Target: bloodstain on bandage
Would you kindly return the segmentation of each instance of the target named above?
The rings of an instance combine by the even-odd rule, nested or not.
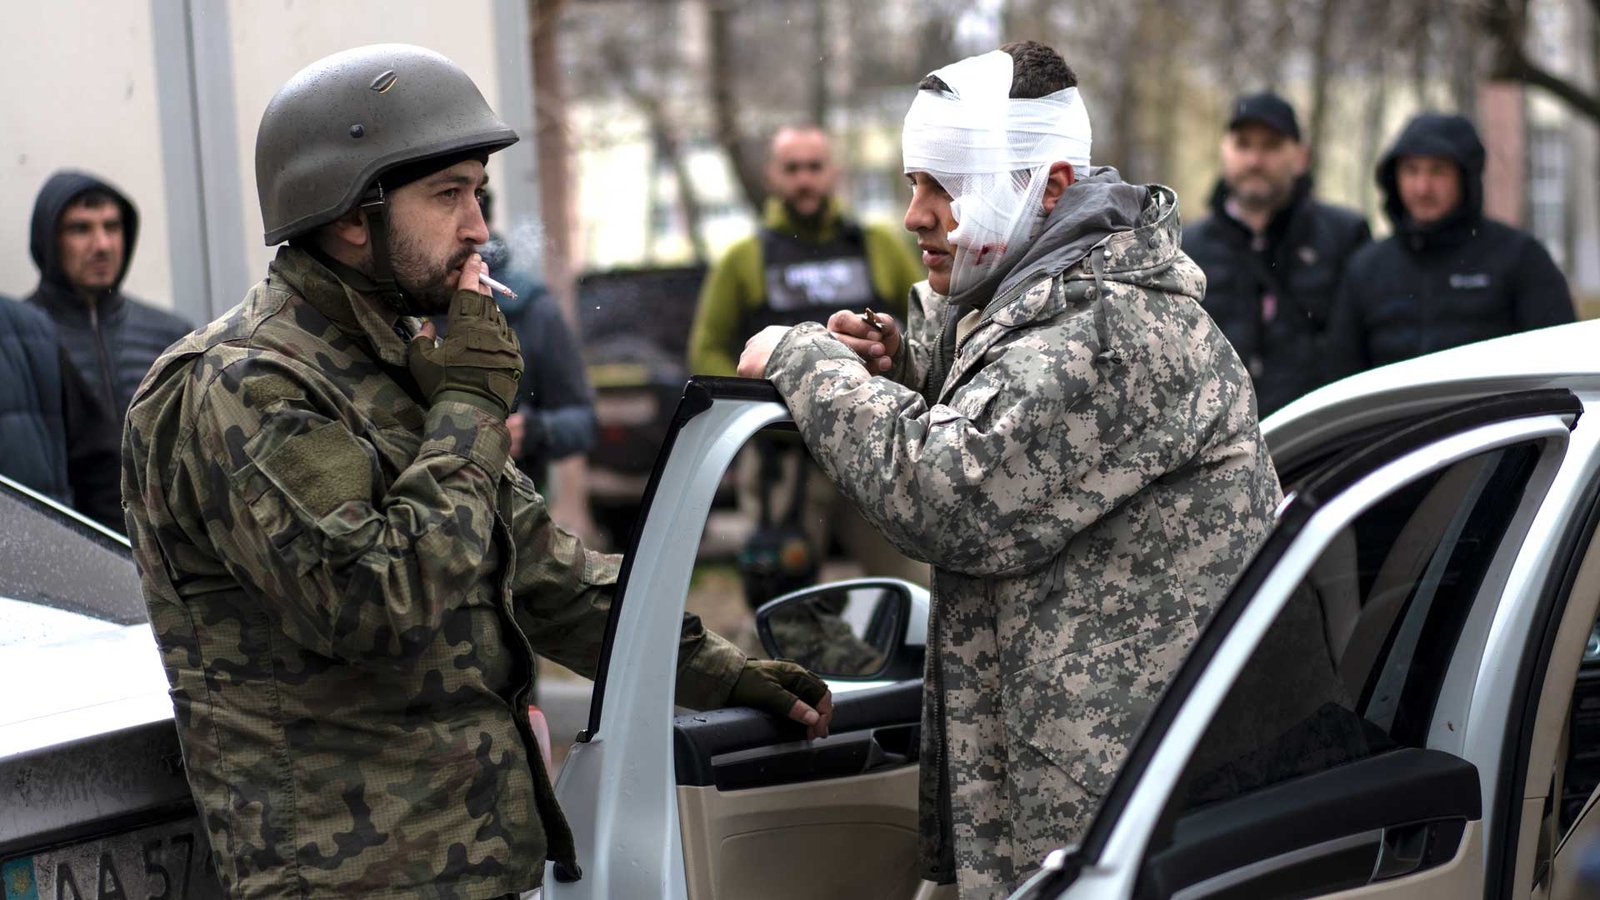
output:
[[[982,266],[992,255],[997,256],[1003,255],[1005,251],[1005,244],[986,244],[981,245],[978,249],[974,265],[978,266]]]

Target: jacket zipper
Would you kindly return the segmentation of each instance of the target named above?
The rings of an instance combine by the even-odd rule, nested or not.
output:
[[[88,306],[91,329],[94,335],[96,352],[100,363],[103,384],[106,393],[107,411],[115,417],[121,412],[117,408],[114,385],[108,352],[105,345],[97,310],[98,301],[91,298]]]

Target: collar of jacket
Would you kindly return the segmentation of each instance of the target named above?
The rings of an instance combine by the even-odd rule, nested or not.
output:
[[[283,246],[269,269],[350,338],[371,348],[381,362],[401,368],[407,366],[407,343],[396,330],[397,326],[413,336],[419,327],[418,319],[400,316],[379,298],[376,285],[359,271],[322,255],[298,247]]]
[[[1311,198],[1313,182],[1309,173],[1298,177],[1295,181],[1285,205],[1275,212],[1268,223],[1265,235],[1269,249],[1274,249],[1281,245]],[[1228,208],[1228,203],[1231,193],[1224,180],[1219,178],[1210,197],[1210,208],[1217,221],[1225,224],[1243,245],[1248,246],[1254,235],[1249,227],[1232,215]]]
[[[33,296],[40,305],[45,308],[57,319],[87,324],[89,320],[91,304],[100,321],[104,323],[122,311],[126,304],[126,299],[119,290],[111,290],[91,295],[85,294],[51,281],[42,280]]]
[[[816,225],[805,225],[794,220],[780,198],[770,195],[763,204],[762,226],[768,230],[804,241],[823,243],[833,240],[837,235],[838,226],[844,217],[843,210],[835,197],[826,197]]]
[[[1064,271],[1047,269],[1013,280],[1016,287],[1008,290],[985,310],[985,318],[1005,327],[1018,327],[1050,318],[1093,297],[1084,293],[1098,282],[1118,283],[1176,293],[1186,293],[1180,279],[1174,280],[1168,275],[1173,262],[1181,255],[1181,226],[1176,193],[1165,185],[1149,184],[1146,203],[1136,227],[1108,235],[1090,251]],[[1098,279],[1091,270],[1090,257],[1101,252],[1104,265]],[[1066,280],[1067,289],[1058,291],[1047,289],[1058,274]]]

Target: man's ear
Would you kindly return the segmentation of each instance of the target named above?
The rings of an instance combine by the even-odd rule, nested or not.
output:
[[[328,225],[331,236],[337,240],[354,247],[365,247],[369,242],[369,233],[364,212],[357,207]]]
[[[1077,181],[1074,167],[1069,162],[1054,162],[1049,168],[1042,202],[1043,210],[1047,215],[1052,212],[1063,193],[1069,187]]]

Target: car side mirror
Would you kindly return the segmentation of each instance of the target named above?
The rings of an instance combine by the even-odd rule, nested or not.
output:
[[[763,647],[770,657],[792,660],[825,679],[860,680],[904,680],[922,677],[926,650],[928,603],[927,591],[901,579],[869,578],[819,585],[780,597],[761,606],[755,613],[757,631]]]

